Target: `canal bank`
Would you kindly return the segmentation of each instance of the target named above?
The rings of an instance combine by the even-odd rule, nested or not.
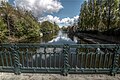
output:
[[[95,43],[104,44],[120,44],[120,38],[117,38],[113,36],[108,36],[100,34],[99,35],[97,34],[98,35],[94,34],[80,33],[75,33],[74,35],[79,38],[85,41],[86,42],[92,44],[90,43],[97,44]]]

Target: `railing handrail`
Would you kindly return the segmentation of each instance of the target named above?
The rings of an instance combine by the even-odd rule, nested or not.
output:
[[[120,45],[120,44],[47,44],[33,43],[0,43],[0,48],[2,46],[3,47],[7,47],[13,45],[15,45],[21,47],[25,47],[23,46],[28,47],[32,47],[30,46],[39,47],[60,47],[65,45],[69,45],[71,47],[77,47],[86,48],[84,47],[89,48],[93,48],[91,47],[98,48],[100,47],[105,48],[112,48],[119,47]]]

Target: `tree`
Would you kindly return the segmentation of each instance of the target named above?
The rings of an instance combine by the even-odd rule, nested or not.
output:
[[[19,9],[21,8],[11,6],[9,3],[3,2],[2,3],[0,9],[0,13],[1,17],[0,15],[0,20],[2,20],[2,23],[0,23],[7,26],[2,26],[3,28],[2,27],[3,31],[5,31],[3,30],[8,31],[4,33],[6,34],[3,33],[5,32],[1,32],[1,34],[4,34],[4,35],[7,39],[11,37],[13,38],[17,38],[19,39],[23,37],[26,38],[41,37],[40,33],[41,34],[40,30],[41,28],[40,23],[36,20],[38,19],[34,17],[31,12],[25,10]],[[2,39],[1,36],[0,39]]]
[[[11,4],[10,6],[8,2],[1,2],[1,7],[2,5],[0,12],[1,10],[1,12],[3,16],[2,16],[4,20],[4,22],[8,23],[7,24],[7,26],[9,33],[9,37],[12,33],[11,32],[12,29],[13,31],[12,27],[14,26],[12,19],[12,15],[14,10],[14,8],[12,8]]]
[[[118,28],[120,20],[119,22],[119,12],[120,14],[119,8],[119,4],[120,6],[119,0],[90,0],[87,2],[88,1],[84,1],[84,2],[81,6],[80,14],[79,17],[78,26],[79,26],[81,30],[95,30],[102,31],[106,31],[113,28]]]
[[[48,33],[55,32],[59,30],[59,26],[54,22],[54,24],[48,21],[45,21],[41,23],[41,29],[42,33]]]
[[[54,27],[53,30],[54,28],[54,32],[59,30],[59,26],[54,22]]]
[[[6,39],[6,35],[8,31],[7,29],[7,25],[3,23],[5,22],[2,20],[2,17],[0,17],[0,42],[2,42]]]

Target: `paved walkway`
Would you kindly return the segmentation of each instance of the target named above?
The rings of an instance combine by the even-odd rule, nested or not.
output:
[[[70,74],[67,76],[62,76],[58,74],[31,74],[23,73],[20,75],[15,75],[12,73],[0,73],[0,80],[120,80],[120,74],[118,74],[115,76],[111,76],[104,74]]]
[[[115,43],[120,44],[120,38],[118,37],[111,36],[101,35],[89,34],[83,33],[79,33],[75,35],[79,36],[77,37],[81,37],[90,39],[93,41],[98,42],[102,44],[107,44],[105,43],[109,44],[107,43],[111,44]],[[94,40],[92,40],[92,39],[93,39]]]

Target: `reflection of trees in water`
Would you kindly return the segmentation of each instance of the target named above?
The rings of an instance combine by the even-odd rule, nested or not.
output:
[[[70,33],[70,34],[68,33],[68,36],[72,41],[75,41],[77,44],[87,44],[87,42],[86,42],[82,38],[79,38],[73,34]],[[77,41],[77,42],[76,41]]]
[[[55,38],[59,37],[63,37],[71,39],[73,42],[74,40],[74,35],[66,33],[67,32],[61,31],[59,31],[55,33],[51,33],[43,35],[43,37],[39,38],[41,37],[35,38],[30,38],[22,41],[22,43],[46,43],[54,39]]]
[[[68,34],[68,36],[73,42],[74,40],[74,35],[70,34]]]
[[[19,42],[19,43],[23,42],[21,43],[46,43],[54,38],[57,34],[57,31],[56,33],[52,33],[44,35],[42,36],[44,37],[31,38],[23,40]]]
[[[47,34],[43,36],[40,40],[41,40],[41,44],[43,42],[47,43],[47,42],[52,40],[57,34],[58,33],[50,33],[52,34]]]

